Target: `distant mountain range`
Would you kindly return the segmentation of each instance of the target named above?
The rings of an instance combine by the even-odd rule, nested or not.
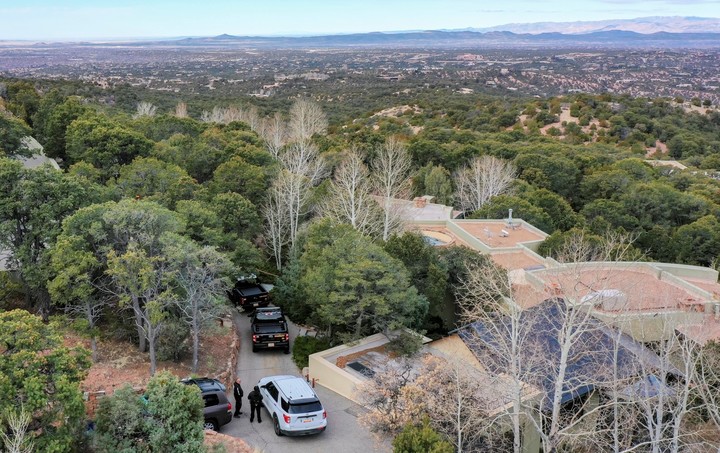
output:
[[[201,38],[187,38],[178,40],[154,42],[153,45],[185,47],[211,47],[294,48],[307,47],[311,48],[360,47],[419,47],[452,48],[475,47],[517,48],[528,47],[576,47],[633,48],[653,47],[660,48],[720,48],[720,33],[672,33],[662,32],[645,34],[629,31],[612,30],[581,34],[545,33],[536,34],[501,31],[480,32],[476,31],[432,31],[377,33],[299,37],[255,37],[224,35]]]
[[[21,46],[51,47],[74,46],[101,47],[126,46],[132,47],[229,48],[337,48],[360,47],[398,47],[459,48],[478,47],[501,48],[565,47],[624,48],[720,48],[720,19],[688,17],[647,17],[634,19],[607,21],[555,23],[514,24],[480,29],[379,32],[335,35],[281,37],[259,36],[237,36],[225,34],[217,36],[167,39],[61,43],[25,43]],[[0,47],[14,46],[18,43],[0,41]]]
[[[655,17],[645,17],[629,19],[565,22],[514,23],[491,27],[481,28],[467,28],[461,31],[487,32],[498,31],[507,31],[515,33],[528,33],[533,34],[548,33],[581,34],[610,31],[630,31],[643,34],[649,34],[662,32],[673,33],[720,33],[720,18],[684,17],[677,16],[665,17],[659,16]],[[460,31],[462,30],[447,30],[451,31]]]

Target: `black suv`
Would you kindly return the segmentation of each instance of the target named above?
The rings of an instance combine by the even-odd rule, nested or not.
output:
[[[226,388],[221,382],[215,379],[207,378],[188,378],[180,381],[187,385],[197,385],[200,389],[204,404],[204,428],[218,431],[221,426],[229,423],[232,419],[232,407],[225,394]]]
[[[263,308],[257,308],[252,315],[251,327],[252,333],[252,351],[256,353],[258,349],[269,349],[273,348],[282,349],[286,354],[290,352],[290,345],[287,321],[282,311],[279,307],[267,307]]]
[[[270,301],[270,295],[267,289],[261,283],[255,274],[251,274],[247,276],[238,277],[236,284],[231,290],[227,291],[228,298],[233,303],[236,308],[243,310],[250,310],[259,307],[264,307],[268,305]]]

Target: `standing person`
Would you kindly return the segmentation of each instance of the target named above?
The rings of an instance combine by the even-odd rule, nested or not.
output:
[[[244,394],[241,385],[241,379],[238,377],[233,385],[233,390],[235,401],[235,410],[234,417],[238,417],[243,413],[240,411],[242,404],[242,398]]]
[[[253,390],[249,394],[248,398],[250,402],[251,407],[251,411],[250,422],[252,423],[256,412],[257,414],[258,423],[261,423],[261,408],[263,396],[260,393],[258,386],[255,386]]]

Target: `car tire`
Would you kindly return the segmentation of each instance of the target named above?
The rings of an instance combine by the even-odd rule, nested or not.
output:
[[[211,420],[205,420],[204,423],[204,429],[210,429],[216,432],[219,432],[219,425],[217,421],[213,419],[209,419]]]
[[[288,345],[287,347],[284,348],[284,354],[288,354],[290,353],[290,349]]]
[[[279,421],[276,414],[273,417],[273,427],[276,435],[279,437],[283,436],[283,434],[280,428]]]
[[[256,348],[253,344],[252,351],[253,353],[257,353],[258,351],[257,346]]]

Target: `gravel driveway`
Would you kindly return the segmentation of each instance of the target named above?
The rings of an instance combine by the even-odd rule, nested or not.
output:
[[[221,428],[221,433],[240,438],[263,453],[308,452],[363,453],[388,452],[392,450],[389,442],[379,443],[368,430],[359,424],[357,417],[364,409],[355,403],[321,386],[317,386],[315,390],[328,414],[328,427],[325,432],[318,435],[302,437],[278,437],[274,433],[271,421],[266,410],[262,408],[263,423],[250,423],[247,396],[261,377],[280,374],[301,375],[291,358],[291,354],[270,350],[253,353],[250,344],[250,321],[246,313],[237,313],[234,318],[240,334],[240,348],[237,367],[237,376],[241,378],[244,392],[242,415]],[[298,327],[290,323],[291,345],[299,331]]]

